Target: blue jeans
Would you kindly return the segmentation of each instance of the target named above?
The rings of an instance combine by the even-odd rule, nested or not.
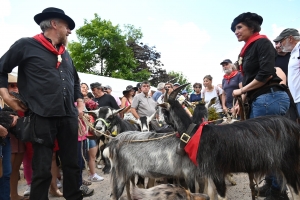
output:
[[[0,199],[3,200],[10,200],[10,176],[12,168],[11,165],[11,151],[10,138],[8,137],[6,137],[4,141],[5,141],[6,144],[4,146],[0,146],[2,147],[2,151],[0,151],[0,157],[2,154],[3,158],[2,162],[3,168],[3,175],[0,179]]]
[[[295,102],[297,109],[299,116],[300,114],[300,102],[296,103]]]
[[[261,95],[257,97],[255,101],[253,101],[250,113],[250,118],[253,118],[261,116],[272,115],[285,115],[285,114],[289,108],[290,104],[290,101],[288,96],[286,92],[282,91],[276,91],[278,92],[273,92]],[[282,181],[281,179],[277,179],[273,174],[270,175],[265,178],[268,178],[272,180],[272,188],[277,190],[281,190]],[[286,185],[284,188],[286,189]]]

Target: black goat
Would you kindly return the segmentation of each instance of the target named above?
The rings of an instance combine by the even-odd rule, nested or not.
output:
[[[112,163],[112,187],[113,199],[118,199],[121,195],[123,191],[125,183],[135,174],[154,178],[161,177],[185,177],[190,189],[193,188],[195,178],[203,176],[211,178],[215,184],[218,194],[224,199],[226,194],[225,177],[229,172],[240,172],[253,173],[256,177],[260,177],[271,171],[293,188],[293,192],[298,194],[298,190],[300,182],[300,165],[299,161],[300,151],[300,133],[299,135],[300,128],[298,124],[282,116],[266,116],[226,125],[204,125],[197,156],[197,166],[193,164],[187,155],[180,156],[179,154],[175,153],[180,141],[177,137],[173,136],[158,140],[145,142],[130,142],[134,140],[144,140],[152,138],[156,138],[167,134],[160,134],[149,132],[144,133],[136,132],[128,132],[121,134],[112,140],[105,150]],[[180,135],[186,132],[192,121],[185,112],[181,105],[174,98],[181,88],[180,87],[173,91],[174,95],[170,95],[166,107],[177,128]],[[199,126],[199,123],[192,132],[192,136]]]

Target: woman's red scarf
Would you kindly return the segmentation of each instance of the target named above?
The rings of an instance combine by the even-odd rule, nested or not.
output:
[[[224,77],[225,80],[226,78],[228,85],[229,83],[231,78],[232,78],[238,74],[238,71],[232,71],[230,75],[225,74]]]
[[[58,51],[49,41],[48,41],[42,33],[41,34],[35,35],[33,38],[38,41],[47,49],[54,54],[57,55],[58,59],[57,62],[56,67],[57,69],[62,61],[62,57],[61,56],[65,51],[65,46],[63,45],[60,46]]]
[[[240,54],[239,57],[239,61],[238,61],[240,68],[240,72],[241,70],[242,75],[244,75],[242,65],[242,61],[246,51],[250,44],[251,44],[257,40],[263,38],[267,38],[267,36],[263,35],[261,35],[257,32],[255,32],[247,41],[242,49]]]

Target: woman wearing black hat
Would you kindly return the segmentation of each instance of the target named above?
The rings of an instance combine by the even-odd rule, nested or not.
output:
[[[276,52],[270,40],[264,35],[260,35],[261,25],[263,21],[262,17],[254,13],[247,12],[240,15],[233,20],[231,27],[231,29],[235,34],[238,40],[245,42],[245,44],[239,56],[239,62],[240,70],[243,76],[242,88],[233,91],[233,96],[239,96],[243,94],[243,98],[247,97],[250,102],[251,107],[250,114],[250,118],[254,118],[259,116],[274,115],[284,115],[288,110],[290,103],[289,97],[282,87],[278,84],[282,81],[276,74],[275,65],[275,58]],[[280,200],[288,199],[286,192],[280,192],[281,184],[281,180],[276,180],[276,176],[269,176],[267,183],[263,189],[268,189],[267,200],[276,199],[282,199]],[[263,191],[259,189],[261,195],[266,195],[265,190]]]
[[[121,114],[123,118],[127,120],[133,118],[134,118],[134,117],[130,111],[131,103],[132,105],[132,100],[136,90],[135,89],[132,85],[128,85],[124,91],[123,90],[123,95],[124,95],[121,99],[121,108],[126,107],[128,107],[122,111]]]

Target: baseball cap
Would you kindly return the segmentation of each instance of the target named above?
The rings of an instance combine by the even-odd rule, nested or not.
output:
[[[297,29],[292,28],[288,28],[286,29],[285,29],[281,32],[279,36],[278,36],[272,41],[277,42],[278,42],[285,38],[285,37],[292,36],[300,36],[300,35]]]
[[[174,83],[173,86],[180,86],[180,84],[178,83]]]
[[[105,89],[105,88],[111,90],[112,90],[111,86],[107,85],[105,86],[104,87],[104,91]]]
[[[230,59],[226,59],[224,60],[219,64],[222,65],[225,63],[232,63],[232,61]]]

